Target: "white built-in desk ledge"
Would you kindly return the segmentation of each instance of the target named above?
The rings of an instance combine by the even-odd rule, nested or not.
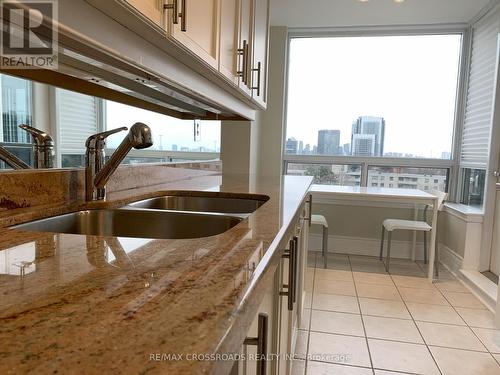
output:
[[[484,218],[484,210],[479,207],[469,206],[457,203],[449,202],[445,202],[444,207],[444,212],[445,212],[462,220],[469,223],[482,223]]]

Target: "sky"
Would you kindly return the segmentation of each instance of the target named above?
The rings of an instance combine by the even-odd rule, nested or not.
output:
[[[172,145],[177,143],[179,152],[181,147],[188,147],[191,149],[202,147],[213,149],[220,148],[220,121],[201,121],[201,140],[195,142],[194,137],[193,120],[182,120],[146,110],[110,101],[106,101],[106,115],[107,129],[112,129],[124,126],[129,128],[136,122],[143,122],[151,128],[154,143],[151,149],[162,150],[172,150]],[[117,147],[127,133],[121,132],[108,138],[107,146],[111,148]]]
[[[381,116],[386,120],[385,152],[398,152],[439,159],[442,152],[451,152],[461,41],[461,35],[430,35],[421,36],[306,38],[296,38],[291,40],[287,111],[287,138],[292,137],[313,145],[317,145],[317,132],[321,129],[339,129],[341,133],[341,144],[350,143],[351,123],[360,116]]]

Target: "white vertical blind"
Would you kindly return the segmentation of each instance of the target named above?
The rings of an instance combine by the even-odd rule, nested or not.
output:
[[[498,8],[491,12],[473,25],[471,58],[465,113],[461,152],[461,168],[472,168],[485,169],[488,165],[491,130],[493,102],[495,86],[495,76],[497,60],[497,42],[500,29],[500,12]]]
[[[59,134],[59,147],[61,154],[83,154],[85,151],[85,141],[89,136],[98,132],[98,116],[97,99],[94,97],[73,92],[61,89],[56,89],[57,101],[57,110]]]

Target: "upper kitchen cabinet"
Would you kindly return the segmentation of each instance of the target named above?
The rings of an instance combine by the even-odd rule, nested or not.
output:
[[[164,19],[163,0],[125,0],[125,2],[129,4],[144,16],[151,21],[160,27],[164,28]]]
[[[239,24],[240,0],[221,0],[220,14],[220,29],[219,52],[219,71],[226,77],[236,85],[238,82],[238,62]]]
[[[169,7],[168,12],[167,23],[170,24],[169,29],[169,35],[174,39],[214,68],[218,69],[219,18],[220,12],[220,0],[171,0],[167,6]]]
[[[252,56],[249,68],[250,70],[250,81],[252,93],[252,97],[260,106],[265,107],[267,100],[267,76],[268,54],[269,26],[269,0],[254,0],[254,4],[253,21],[254,25],[253,30],[253,41]]]
[[[266,108],[269,23],[269,0],[84,0],[145,41],[140,51],[136,49],[125,55],[140,64],[149,67],[148,75],[157,73],[165,77],[177,87],[186,88],[191,94],[204,100],[215,100],[222,107],[239,107],[237,113]],[[178,74],[180,69],[173,69],[168,66],[168,58],[174,58],[193,74]],[[200,79],[207,81],[206,87],[194,86],[191,82]],[[222,102],[214,97],[227,97],[229,94],[231,98]],[[113,43],[101,43],[112,49],[116,48]],[[216,90],[208,89],[211,83],[217,86]],[[158,50],[169,57],[161,58]]]

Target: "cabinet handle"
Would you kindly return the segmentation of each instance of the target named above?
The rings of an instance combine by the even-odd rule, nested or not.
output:
[[[245,339],[244,345],[257,345],[257,352],[258,356],[257,361],[257,375],[266,375],[267,369],[267,350],[268,342],[267,344],[268,332],[268,315],[264,313],[259,313],[258,318],[258,333],[257,337],[250,337]]]
[[[251,89],[253,90],[257,90],[257,96],[260,96],[261,78],[261,62],[258,62],[257,67],[252,69],[252,72],[257,72],[257,86],[252,86]],[[252,78],[253,80],[253,77]]]
[[[174,24],[178,24],[178,19],[179,15],[178,10],[178,0],[172,0],[174,1],[170,4],[164,4],[163,9],[166,10],[172,10],[172,23]]]
[[[174,1],[170,4],[164,4],[163,7],[164,10],[172,10],[172,23],[174,24],[178,24],[178,19],[180,16],[181,20],[181,31],[185,32],[186,30],[186,13],[187,15],[186,8],[186,1],[188,0],[182,0],[181,7],[181,12],[178,11],[178,1],[180,0],[172,0]]]
[[[248,57],[248,44],[246,40],[243,40],[243,47],[238,49],[237,52],[238,56],[242,56],[242,60],[241,69],[240,71],[237,71],[237,75],[242,78],[242,82],[247,85],[248,77],[248,71],[247,67]]]
[[[299,250],[298,241],[298,236],[294,236],[293,239],[294,247],[293,247],[295,255],[294,256],[294,262],[293,267],[294,265],[293,271],[294,269],[294,278],[293,287],[294,287],[292,295],[293,295],[293,300],[294,304],[296,302],[297,286],[297,279],[296,281],[298,274],[298,248]]]
[[[281,291],[279,294],[282,296],[287,296],[287,307],[289,311],[293,311],[293,306],[295,298],[295,257],[296,259],[295,243],[292,239],[289,242],[289,250],[284,253],[283,258],[289,259],[288,279],[288,283],[282,286],[288,290],[286,291]]]
[[[308,217],[309,223],[309,227],[311,226],[312,222],[312,194],[310,194],[309,197],[308,205],[309,207],[309,219]]]
[[[180,18],[181,16],[181,30],[182,32],[186,32],[187,30],[187,0],[182,0],[181,7],[181,12],[179,15]]]

